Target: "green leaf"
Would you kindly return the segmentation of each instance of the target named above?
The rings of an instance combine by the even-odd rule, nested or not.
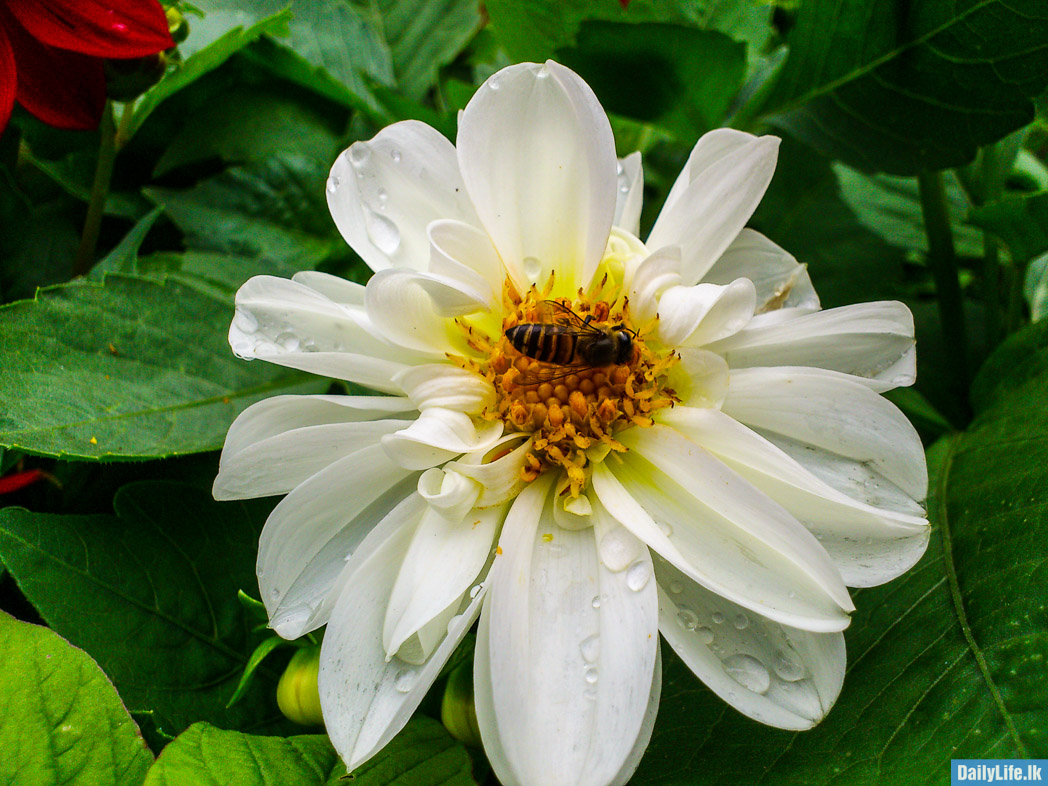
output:
[[[125,141],[134,135],[148,117],[161,103],[224,63],[233,55],[265,34],[280,35],[286,34],[288,23],[292,16],[289,10],[281,7],[269,16],[265,16],[247,28],[238,26],[231,29],[212,43],[187,57],[178,69],[170,73],[144,95],[134,106],[134,113],[128,125],[122,132]]]
[[[255,273],[269,272],[261,263],[270,261],[286,263],[296,270],[314,268],[331,258],[348,257],[348,248],[331,221],[325,199],[325,183],[329,164],[298,156],[289,156],[227,170],[216,177],[199,183],[190,190],[146,189],[145,193],[164,208],[167,215],[185,234],[185,244],[190,250],[218,252],[256,259]]]
[[[586,21],[581,23],[575,47],[559,50],[557,59],[578,72],[601,98],[607,111],[661,127],[683,139],[693,140],[703,133],[722,124],[732,99],[742,84],[746,63],[746,47],[721,33],[668,24],[629,24],[614,22]]]
[[[21,622],[0,611],[0,652],[4,653],[0,684],[0,784],[7,786],[58,786],[62,784],[83,784],[93,786],[136,786],[142,782],[153,759],[135,725],[106,676],[88,656],[46,628]]]
[[[205,723],[193,725],[165,749],[149,772],[144,786],[335,786],[351,782],[355,786],[477,786],[471,774],[471,760],[464,747],[453,740],[438,722],[418,715],[380,752],[349,776],[327,737],[322,735],[308,735],[285,738],[253,736],[215,728]]]
[[[273,635],[263,640],[254,650],[248,660],[238,683],[232,695],[226,704],[227,709],[241,700],[246,693],[254,675],[264,659],[276,649],[281,646],[291,644],[278,636]]]
[[[114,500],[115,515],[58,515],[7,508],[0,510],[0,556],[27,598],[52,628],[90,653],[113,680],[127,705],[135,712],[151,712],[160,731],[174,735],[199,719],[243,730],[288,728],[275,703],[276,675],[264,668],[256,671],[254,686],[233,709],[225,708],[254,647],[253,620],[236,600],[239,587],[253,585],[258,532],[272,502],[218,503],[197,487],[164,481],[145,481],[121,487]]]
[[[4,383],[0,388],[0,445],[38,454],[80,459],[119,460],[176,455],[218,449],[233,418],[250,404],[280,392],[320,392],[324,382],[268,363],[249,363],[234,357],[225,336],[232,308],[185,285],[111,275],[101,284],[82,280],[40,291],[37,298],[0,307],[5,339],[0,344],[0,365],[4,370]]]
[[[1024,283],[1024,294],[1030,309],[1030,317],[1033,322],[1039,321],[1048,316],[1048,252],[1031,261],[1028,265]]]
[[[144,786],[282,786],[320,786],[338,783],[338,775],[346,773],[326,735],[303,735],[286,738],[254,736],[216,728],[206,723],[198,723],[189,728],[168,745],[148,773]]]
[[[1040,323],[1011,338],[991,358],[975,380],[972,399],[978,415],[966,432],[944,438],[928,453],[932,483],[928,511],[934,527],[928,552],[916,568],[885,586],[853,592],[857,611],[847,632],[848,669],[842,694],[826,719],[810,732],[792,733],[770,729],[741,717],[704,689],[676,658],[668,658],[663,697],[651,747],[632,783],[665,786],[735,783],[817,786],[846,783],[850,786],[946,782],[950,758],[1044,758],[1048,753],[1048,581],[1048,406],[1048,324]]]
[[[997,201],[986,204],[972,211],[969,221],[1000,237],[1008,246],[1016,262],[1024,264],[1048,250],[1048,190],[1039,193],[1017,196],[1007,196]]]
[[[482,23],[478,5],[474,0],[378,0],[384,37],[391,50],[396,82],[400,92],[409,98],[418,99],[435,83],[438,69],[454,60],[472,38]]]
[[[884,241],[895,247],[925,255],[928,251],[927,237],[915,178],[866,174],[837,163],[834,168],[839,180],[843,198],[856,214],[862,224],[878,234]],[[948,214],[951,219],[955,249],[959,255],[981,259],[983,252],[983,239],[981,231],[964,223],[972,206],[953,172],[945,172],[943,177],[946,193]]]
[[[971,159],[979,146],[992,142],[1029,123],[1035,114],[1032,99],[1048,86],[1048,21],[1043,0],[958,0],[954,2],[909,3],[902,0],[810,0],[800,5],[796,27],[789,36],[790,54],[776,84],[760,111],[765,118],[825,153],[863,170],[905,174],[960,165]]]
[[[133,275],[138,273],[138,252],[145,238],[162,212],[162,208],[154,208],[137,222],[119,244],[115,247],[91,269],[88,278],[92,280],[100,280],[108,273],[121,273]]]

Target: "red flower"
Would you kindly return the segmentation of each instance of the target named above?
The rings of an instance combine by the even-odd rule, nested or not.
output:
[[[154,54],[174,46],[164,11],[156,0],[0,0],[0,132],[6,126],[15,101],[44,122],[55,127],[71,129],[92,129],[99,123],[106,99],[103,60],[109,58],[136,58]]]

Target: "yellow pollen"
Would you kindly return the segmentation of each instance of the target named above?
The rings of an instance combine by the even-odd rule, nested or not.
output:
[[[576,499],[586,487],[592,462],[601,462],[609,453],[626,451],[615,435],[627,428],[653,426],[652,415],[659,409],[673,406],[678,398],[666,385],[666,373],[679,359],[675,353],[653,349],[643,335],[634,331],[625,299],[610,301],[599,298],[605,294],[603,281],[590,296],[580,290],[575,300],[561,298],[549,299],[552,281],[540,291],[534,286],[522,298],[508,280],[503,289],[504,315],[501,334],[495,339],[461,325],[479,358],[454,360],[489,379],[496,389],[496,405],[483,417],[502,420],[506,431],[526,433],[533,439],[520,474],[528,483],[548,469],[560,468],[569,480],[562,493]],[[630,335],[631,351],[624,363],[600,366],[588,365],[583,356],[587,343],[604,336],[614,336],[621,330]],[[547,331],[527,345],[518,338],[517,347],[506,334],[513,326],[563,324],[575,332],[572,355],[563,347],[554,354]],[[558,362],[538,358],[555,356]],[[571,341],[561,336],[555,341]]]

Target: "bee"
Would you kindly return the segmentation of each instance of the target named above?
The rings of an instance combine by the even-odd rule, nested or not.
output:
[[[585,369],[627,363],[632,357],[635,332],[621,324],[603,328],[592,324],[593,314],[583,318],[568,307],[555,301],[548,300],[539,305],[539,318],[544,321],[518,324],[506,330],[505,334],[511,345],[523,355],[545,365],[539,369],[531,368],[522,384],[552,380]]]

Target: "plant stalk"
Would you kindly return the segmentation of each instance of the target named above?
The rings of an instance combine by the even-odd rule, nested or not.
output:
[[[73,271],[74,277],[85,275],[93,265],[106,200],[108,196],[116,155],[116,131],[113,114],[112,103],[107,101],[100,124],[101,137],[95,173],[80,243],[78,249]]]
[[[1001,274],[999,260],[999,247],[997,239],[984,229],[983,233],[983,299],[986,309],[986,323],[987,345],[990,351],[999,344],[1003,337],[1001,290]],[[981,160],[982,204],[996,200],[1003,189],[1004,178],[1001,169],[1001,158],[997,144],[990,144],[983,148]]]
[[[969,378],[967,339],[962,297],[950,221],[947,210],[945,190],[941,172],[926,172],[918,174],[919,193],[929,249],[928,262],[935,282],[941,323],[946,349],[951,355],[957,391],[965,401]]]

